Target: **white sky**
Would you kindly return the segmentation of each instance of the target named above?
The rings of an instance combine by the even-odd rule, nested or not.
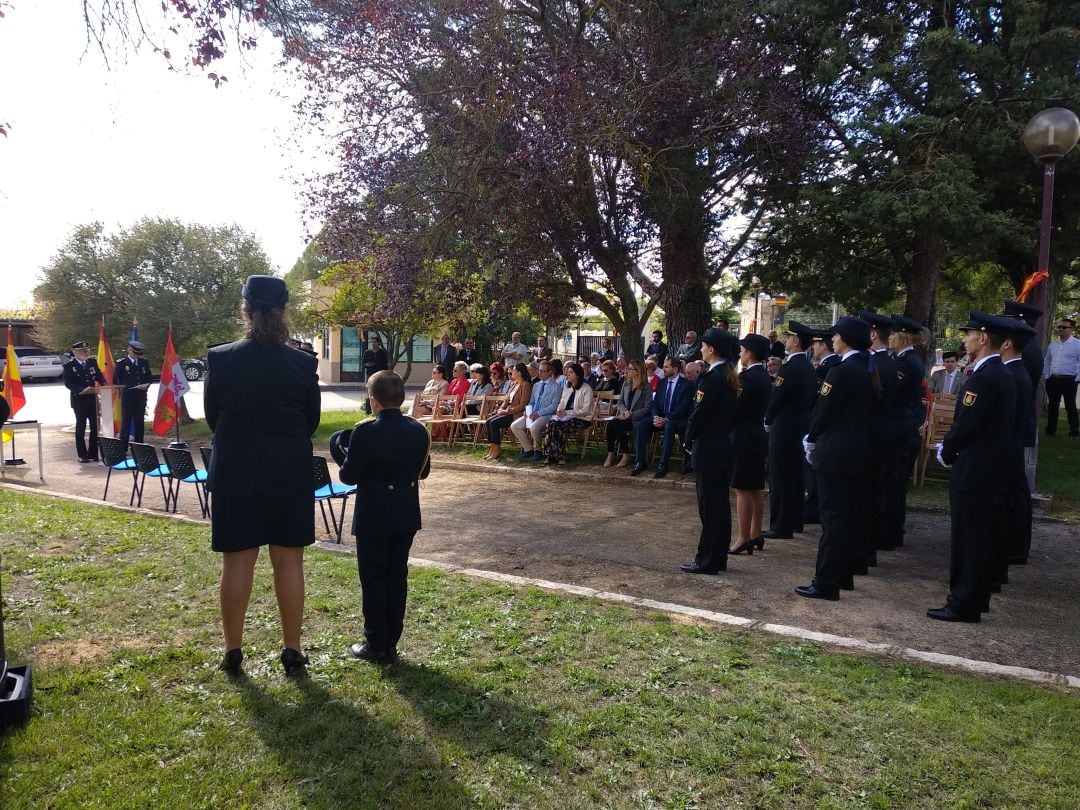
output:
[[[185,76],[168,70],[164,59],[149,49],[112,59],[108,69],[99,50],[86,48],[80,0],[17,0],[0,23],[0,120],[11,125],[7,138],[0,137],[0,309],[28,305],[41,271],[76,226],[101,220],[110,231],[151,215],[207,225],[237,224],[256,235],[277,271],[286,271],[300,255],[313,226],[304,222],[302,202],[293,181],[311,172],[313,159],[325,161],[325,150],[305,135],[299,145],[295,134],[303,129],[295,119],[290,98],[298,95],[283,72],[273,68],[278,49],[272,39],[247,58],[246,68],[234,62],[213,68],[229,78],[219,89],[198,70]],[[183,51],[173,47],[174,61],[183,61]],[[152,11],[159,6],[152,0],[143,5]]]

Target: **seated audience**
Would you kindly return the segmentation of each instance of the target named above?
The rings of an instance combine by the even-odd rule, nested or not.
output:
[[[654,477],[662,478],[667,475],[669,462],[675,443],[675,435],[683,440],[694,398],[695,384],[682,376],[683,362],[670,354],[664,365],[664,378],[659,384],[651,405],[651,418],[635,426],[635,462],[631,474],[636,475],[645,470],[646,462],[646,448],[653,432],[662,431],[662,439],[658,464]]]
[[[504,366],[498,362],[494,362],[489,367],[492,388],[494,394],[507,394],[510,388],[510,380],[507,378]]]
[[[546,464],[565,464],[567,439],[572,432],[579,431],[591,425],[593,410],[594,391],[585,382],[582,367],[576,363],[568,363],[564,369],[567,382],[563,389],[559,405],[555,414],[546,426],[544,433],[544,452]]]
[[[539,380],[532,388],[530,400],[524,415],[511,424],[511,430],[521,443],[523,450],[521,460],[543,460],[540,450],[543,430],[557,409],[562,394],[562,384],[551,378],[550,362],[544,361],[540,363]]]
[[[502,454],[501,444],[502,438],[501,431],[509,426],[523,414],[531,396],[531,385],[528,379],[527,367],[523,362],[512,365],[510,385],[505,402],[487,419],[485,425],[490,449],[483,459],[496,461]]]
[[[604,360],[601,365],[602,376],[595,386],[592,386],[595,391],[611,391],[617,394],[621,388],[622,381],[618,375],[615,362],[611,360]]]
[[[431,378],[426,384],[421,393],[424,395],[429,395],[444,394],[449,386],[448,382],[446,378],[446,371],[444,367],[440,365],[435,365],[432,370],[431,374]],[[420,402],[417,406],[417,412],[412,416],[424,416],[431,415],[432,411],[431,406],[426,402]]]
[[[636,359],[629,364],[626,377],[621,389],[614,419],[607,422],[606,435],[608,454],[602,466],[609,467],[615,462],[616,454],[622,456],[616,466],[623,467],[629,466],[630,460],[629,445],[631,435],[639,424],[647,422],[651,414],[652,391],[646,379],[645,365]]]

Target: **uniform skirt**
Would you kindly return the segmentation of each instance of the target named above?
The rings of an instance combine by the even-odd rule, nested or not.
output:
[[[238,495],[222,493],[214,495],[212,505],[212,550],[218,552],[236,552],[269,544],[287,547],[299,547],[314,544],[314,521],[312,494],[296,495]]]
[[[735,455],[735,459],[730,488],[742,490],[761,490],[765,489],[766,473],[766,453],[755,451],[738,451]]]

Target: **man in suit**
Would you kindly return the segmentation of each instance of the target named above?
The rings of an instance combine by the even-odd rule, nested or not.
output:
[[[701,352],[710,369],[699,378],[693,410],[689,419],[686,439],[692,446],[699,516],[702,526],[697,552],[693,563],[682,565],[681,570],[686,573],[713,575],[726,569],[728,549],[731,537],[731,520],[729,487],[734,460],[730,437],[730,429],[736,406],[738,384],[732,365],[737,350],[734,336],[709,328],[701,338]]]
[[[668,355],[668,347],[663,341],[663,333],[659,330],[651,332],[651,342],[646,349],[645,353],[645,357],[654,356],[658,367],[663,368],[666,359]]]
[[[999,549],[1005,548],[1006,514],[1011,479],[1008,473],[1014,442],[1009,438],[1015,427],[1016,387],[1012,377],[1001,361],[1000,348],[1013,326],[1005,319],[972,309],[965,331],[964,349],[975,357],[974,370],[956,405],[954,422],[938,451],[938,462],[952,469],[949,484],[951,529],[950,590],[945,607],[927,610],[928,618],[949,622],[979,622],[983,611],[988,610],[995,571],[994,562]]]
[[[467,337],[463,341],[462,348],[458,351],[456,359],[467,363],[470,367],[476,363],[481,362],[479,358],[480,357],[479,350],[475,348],[473,338]]]
[[[946,351],[942,353],[943,369],[936,370],[930,375],[929,388],[932,394],[943,394],[959,395],[968,379],[957,367],[957,353],[953,351]]]
[[[811,413],[809,431],[804,443],[807,458],[813,466],[818,484],[818,499],[822,529],[817,556],[815,575],[810,585],[796,587],[795,592],[804,598],[838,600],[840,590],[853,590],[853,573],[866,568],[859,533],[863,529],[860,478],[865,478],[868,465],[873,388],[869,372],[867,351],[870,346],[870,324],[859,318],[842,316],[832,328],[833,349],[842,361],[830,370]]]
[[[435,360],[435,364],[442,365],[444,369],[451,370],[458,357],[457,349],[452,345],[448,334],[443,334],[440,343],[436,348],[434,354]]]
[[[832,351],[832,334],[827,330],[813,332],[812,359],[817,383],[812,400],[811,412],[819,397],[821,384],[825,382],[828,373],[832,368],[840,363],[840,357]],[[805,459],[804,472],[807,490],[803,519],[804,524],[819,524],[820,520],[817,495],[817,482],[812,465]]]
[[[538,364],[538,380],[534,382],[531,391],[530,401],[525,413],[510,425],[512,431],[522,445],[523,451],[520,458],[524,460],[542,461],[544,457],[541,452],[543,430],[558,408],[563,386],[551,379],[549,361],[543,361]]]
[[[803,530],[803,514],[805,491],[802,440],[808,431],[810,412],[817,386],[817,380],[806,354],[812,344],[813,330],[796,321],[791,321],[785,334],[787,356],[775,377],[764,421],[768,432],[768,465],[770,525],[765,538],[786,539]]]
[[[70,393],[70,404],[76,416],[75,441],[79,463],[86,463],[98,460],[97,432],[97,402],[94,390],[95,384],[106,385],[105,377],[100,371],[94,359],[90,358],[88,344],[84,342],[76,342],[70,347],[74,358],[63,366],[63,380]],[[89,423],[89,444],[86,440],[86,431]]]
[[[152,381],[152,375],[148,361],[143,356],[146,347],[139,341],[133,341],[128,344],[127,356],[116,365],[113,377],[113,384],[123,386],[121,398],[121,429],[119,438],[126,447],[130,436],[136,443],[143,443],[144,437],[145,419],[148,389]]]
[[[916,321],[903,315],[893,315],[892,328],[888,341],[890,350],[894,353],[897,381],[897,386],[892,408],[888,413],[888,427],[890,442],[890,453],[885,462],[886,467],[884,512],[881,517],[882,532],[879,536],[879,549],[891,550],[904,544],[907,488],[919,447],[919,430],[925,420],[926,409],[923,400],[923,381],[925,377],[925,365],[914,349],[914,341],[922,335],[923,327]]]
[[[698,340],[698,336],[695,331],[689,330],[685,336],[684,341],[675,352],[675,356],[682,360],[684,364],[697,360],[703,359],[703,354],[701,344]]]
[[[677,434],[681,442],[685,441],[688,419],[694,399],[695,385],[682,376],[683,364],[678,358],[668,357],[663,365],[664,379],[659,382],[651,406],[652,415],[650,419],[645,419],[635,425],[635,462],[629,474],[636,476],[645,470],[646,450],[651,436],[656,430],[663,433],[659,459],[654,478],[664,478],[668,472],[668,465]]]
[[[601,363],[605,360],[609,360],[613,361],[617,358],[613,346],[613,340],[609,337],[603,337],[601,340],[601,349],[599,356]]]
[[[533,351],[533,361],[538,362],[551,359],[554,354],[550,346],[548,346],[546,336],[540,335],[537,339],[537,345]]]
[[[365,642],[351,645],[352,657],[380,664],[390,663],[397,658],[397,644],[402,633],[407,597],[408,557],[415,533],[422,527],[418,483],[430,473],[430,440],[427,431],[416,421],[402,415],[400,408],[404,398],[404,381],[391,371],[380,371],[367,381],[367,390],[375,418],[357,425],[352,431],[345,460],[338,475],[343,483],[357,485],[352,531],[356,538],[358,569],[362,592]]]
[[[769,348],[768,349],[768,356],[778,358],[782,360],[786,355],[786,351],[785,342],[781,342],[778,338],[778,334],[774,329],[768,333]]]

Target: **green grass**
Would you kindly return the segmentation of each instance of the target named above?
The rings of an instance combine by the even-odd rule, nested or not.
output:
[[[1037,469],[1037,489],[1053,496],[1050,513],[1057,516],[1080,520],[1080,441],[1068,438],[1065,418],[1063,413],[1059,421],[1057,435],[1049,438],[1045,433],[1045,420],[1040,424],[1039,447],[1039,457]]]
[[[319,427],[313,437],[313,443],[317,449],[325,450],[331,434],[339,430],[352,427],[366,416],[358,409],[345,411],[326,411],[322,413]],[[181,427],[181,436],[184,441],[208,444],[212,439],[212,432],[204,419],[197,419]],[[152,436],[148,422],[146,432],[147,436]],[[174,433],[170,433],[169,439],[173,438]]]
[[[234,685],[218,671],[216,580],[219,563],[204,527],[0,491],[0,531],[9,660],[34,663],[35,707],[30,725],[0,735],[0,806],[5,808],[230,807],[526,807],[530,808],[659,807],[1080,807],[1080,707],[1076,696],[1020,683],[989,682],[886,660],[832,654],[816,646],[675,621],[663,614],[414,569],[402,663],[385,671],[345,658],[346,646],[360,636],[359,596],[353,558],[313,552],[307,556],[306,642],[312,655],[311,678],[289,682],[277,666],[277,619],[264,558],[249,614],[245,681]]]

